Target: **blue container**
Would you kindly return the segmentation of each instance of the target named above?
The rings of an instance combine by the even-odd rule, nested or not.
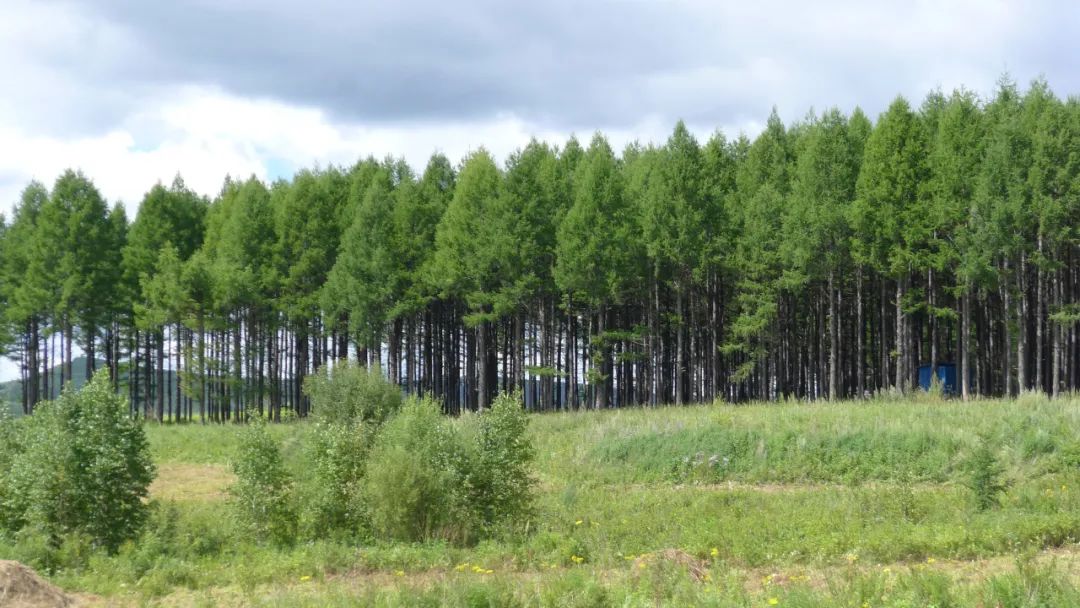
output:
[[[939,363],[936,368],[936,375],[945,395],[955,395],[959,394],[957,366],[953,363]],[[924,390],[930,390],[931,386],[931,364],[924,364],[919,367],[919,381],[920,387]]]

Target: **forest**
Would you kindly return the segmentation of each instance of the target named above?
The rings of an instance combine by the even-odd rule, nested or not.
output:
[[[303,381],[344,359],[379,368],[407,393],[438,400],[446,412],[487,409],[498,393],[520,389],[530,411],[714,401],[845,399],[915,390],[919,365],[956,364],[962,398],[1041,391],[1054,396],[1080,386],[1080,99],[1058,97],[1043,79],[1022,89],[1004,77],[986,99],[968,90],[933,91],[917,106],[900,96],[874,121],[858,108],[847,114],[834,107],[785,126],[774,109],[760,135],[729,137],[718,131],[702,144],[681,121],[662,145],[632,143],[617,153],[602,133],[558,143],[532,141],[501,163],[482,148],[457,163],[436,153],[421,172],[396,158],[301,170],[289,180],[227,179],[213,199],[195,194],[181,179],[151,187],[130,219],[120,203],[109,206],[88,175],[69,169],[50,186],[30,182],[0,230],[0,352],[20,364],[23,412],[58,396],[80,351],[90,376],[100,365],[137,415],[156,421],[222,421],[306,416],[312,408]]]

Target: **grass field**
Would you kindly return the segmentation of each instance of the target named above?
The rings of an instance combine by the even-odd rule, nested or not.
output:
[[[27,562],[91,605],[254,606],[454,605],[471,606],[1080,606],[1080,399],[1049,400],[1029,395],[1013,401],[878,400],[864,403],[727,405],[536,415],[530,421],[537,452],[538,500],[527,532],[462,548],[440,544],[358,546],[330,539],[281,548],[254,545],[232,531],[226,502],[236,427],[147,427],[159,472],[151,491],[156,507],[146,535],[114,556],[103,556],[73,542],[56,551],[28,538],[0,546],[0,556]],[[965,464],[980,444],[991,448],[1008,485],[997,508],[976,510]],[[297,475],[303,475],[300,453],[309,426],[300,423],[272,427]]]

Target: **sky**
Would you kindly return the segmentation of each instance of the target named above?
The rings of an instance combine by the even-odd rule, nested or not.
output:
[[[110,202],[123,202],[132,218],[143,194],[157,181],[168,183],[179,173],[194,190],[212,196],[227,175],[275,180],[304,167],[350,164],[367,155],[404,157],[418,171],[436,150],[455,160],[483,145],[501,160],[534,137],[558,143],[575,133],[584,140],[601,129],[618,148],[633,140],[662,142],[680,118],[703,140],[719,128],[729,137],[757,134],[774,106],[786,123],[836,105],[846,113],[859,105],[873,118],[899,93],[917,105],[931,89],[965,87],[988,97],[1004,72],[1022,85],[1042,75],[1060,96],[1079,93],[1080,3],[994,0],[881,2],[849,1],[546,0],[542,2],[405,0],[397,2],[237,0],[102,1],[0,0],[0,213],[9,214],[22,189],[34,178],[49,186],[66,167],[83,169]]]

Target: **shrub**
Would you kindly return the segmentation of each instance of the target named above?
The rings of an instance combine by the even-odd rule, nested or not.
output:
[[[4,519],[10,525],[35,528],[45,534],[54,546],[60,546],[65,536],[82,535],[113,553],[123,541],[136,537],[146,517],[145,498],[154,475],[148,444],[141,425],[129,417],[126,400],[113,391],[106,374],[97,374],[81,391],[66,389],[57,401],[39,405],[35,414],[24,421],[20,432],[7,431],[19,444],[20,453],[11,459],[9,471],[5,477]]]
[[[529,470],[535,457],[535,450],[527,434],[528,416],[522,407],[520,394],[502,394],[496,398],[491,408],[476,417],[476,448],[469,464],[468,478],[470,493],[469,504],[477,509],[481,522],[488,527],[516,520],[528,515],[531,505],[534,482]]]
[[[435,403],[428,400],[410,399],[396,416],[384,425],[375,442],[368,459],[363,486],[363,493],[373,530],[378,534],[389,539],[412,541],[436,539],[459,541],[467,540],[473,527],[467,506],[462,470],[466,456],[461,439],[450,419],[443,417]]]
[[[385,421],[401,408],[404,399],[401,388],[384,378],[378,366],[368,368],[353,362],[342,360],[331,366],[324,365],[314,374],[305,379],[304,390],[311,400],[312,412],[317,419],[325,423],[350,425],[359,421],[379,425]]]
[[[316,427],[306,453],[314,471],[305,493],[305,526],[310,533],[321,537],[334,530],[356,533],[365,525],[361,487],[366,465],[366,458],[374,436],[383,423],[401,409],[404,398],[401,389],[384,378],[378,367],[368,368],[344,359],[332,366],[324,366],[305,380],[305,391],[311,398]]]
[[[230,487],[235,515],[239,528],[245,535],[260,541],[270,541],[280,544],[289,544],[296,538],[297,516],[293,504],[291,480],[284,466],[279,448],[265,428],[265,423],[255,422],[243,431],[233,469],[238,480]]]
[[[434,402],[410,399],[399,414],[386,423],[376,439],[367,462],[363,484],[363,497],[373,530],[378,534],[391,539],[412,541],[438,539],[463,543],[493,533],[498,527],[520,520],[531,512],[534,482],[529,470],[536,453],[527,434],[528,418],[516,396],[504,395],[495,400],[493,407],[481,414],[469,415],[457,422],[442,415]]]
[[[982,512],[998,505],[999,496],[1008,488],[1003,479],[1004,469],[998,461],[992,448],[992,443],[988,435],[982,435],[967,462],[969,476],[967,480],[967,486],[972,492],[976,508]]]
[[[364,528],[366,520],[361,493],[361,484],[372,439],[371,427],[358,423],[350,425],[317,423],[306,448],[306,454],[311,473],[305,484],[304,521],[306,532],[311,536],[321,538],[333,531],[340,531],[352,534],[359,532]]]
[[[17,532],[25,522],[25,517],[27,490],[19,487],[17,479],[11,474],[18,455],[24,450],[22,433],[23,425],[15,421],[4,409],[0,408],[0,532]]]

